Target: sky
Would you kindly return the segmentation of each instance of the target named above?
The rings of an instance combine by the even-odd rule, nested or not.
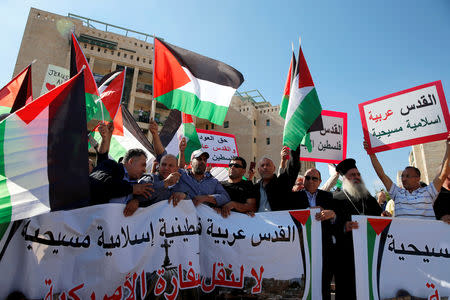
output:
[[[11,79],[30,7],[41,9],[62,15],[71,13],[158,36],[173,44],[225,62],[237,69],[244,75],[245,81],[238,91],[258,89],[267,100],[276,105],[280,103],[291,57],[291,43],[298,50],[298,41],[301,36],[302,48],[318,93],[323,109],[348,112],[348,148],[347,157],[355,158],[359,169],[367,186],[371,192],[382,187],[362,146],[363,136],[358,104],[366,101],[432,81],[442,80],[445,95],[450,96],[450,0],[418,1],[414,0],[342,1],[256,1],[252,0],[202,1],[98,1],[29,1],[1,0],[0,9],[3,13],[0,22],[1,49],[0,54],[0,86],[5,85]],[[411,147],[378,153],[378,157],[389,177],[395,181],[397,172],[408,165],[408,157]],[[318,163],[318,167],[325,179],[328,172],[326,164]]]

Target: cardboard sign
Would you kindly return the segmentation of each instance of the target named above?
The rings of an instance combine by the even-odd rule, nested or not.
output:
[[[322,116],[324,130],[312,132],[310,134],[311,143],[313,147],[312,152],[308,152],[305,146],[302,146],[300,156],[300,160],[307,161],[311,161],[329,163],[338,163],[346,158],[347,142],[347,113],[323,110],[321,114]]]
[[[372,153],[445,139],[450,128],[450,119],[447,105],[441,82],[436,81],[392,94],[359,104],[360,115],[365,139],[369,145],[369,153]]]
[[[210,157],[207,163],[214,167],[228,167],[230,159],[234,156],[239,156],[238,152],[235,136],[231,134],[224,133],[199,129],[197,129],[197,133],[200,141],[202,145],[202,150],[209,153]]]
[[[70,78],[70,74],[69,70],[61,67],[49,64],[48,67],[43,84],[40,95],[42,95],[48,92],[54,88],[54,87],[58,86],[69,79]]]

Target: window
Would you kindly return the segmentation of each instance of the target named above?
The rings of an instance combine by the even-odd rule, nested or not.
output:
[[[120,57],[120,52],[117,52],[117,56]]]
[[[253,142],[256,143],[256,137],[254,137]]]
[[[84,46],[85,50],[87,48],[87,44],[85,42]]]
[[[104,49],[104,53],[107,53],[107,49]]]
[[[214,129],[214,125],[216,124],[211,123],[211,129]]]
[[[270,138],[266,138],[266,144],[269,145],[270,145]]]
[[[112,49],[111,54],[112,55],[114,55],[114,51]]]
[[[133,59],[133,55],[130,55],[130,59]]]
[[[229,121],[225,121],[223,126],[225,127],[223,128],[229,128]]]
[[[100,52],[101,49],[98,47],[97,51]]]
[[[146,63],[146,58],[143,58],[143,63]]]
[[[256,120],[253,120],[253,125],[256,126]]]
[[[266,126],[270,126],[270,119],[267,119],[266,122]]]
[[[124,56],[122,57],[127,58],[127,53],[124,53]]]
[[[148,46],[146,46],[146,49],[148,49]]]
[[[139,57],[137,57],[136,60],[139,61]]]
[[[90,50],[94,50],[94,48],[95,47],[91,46]]]
[[[209,128],[208,124],[206,124],[205,127],[206,130],[210,129]]]

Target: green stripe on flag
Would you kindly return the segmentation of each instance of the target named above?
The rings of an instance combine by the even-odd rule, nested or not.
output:
[[[296,149],[299,145],[301,141],[306,134],[308,130],[320,114],[322,110],[322,108],[318,99],[318,96],[315,88],[313,88],[305,97],[296,109],[288,122],[285,126],[283,134],[283,145],[285,145],[292,149]]]
[[[222,125],[224,120],[227,113],[228,107],[222,106],[217,105],[211,102],[205,101],[200,100],[195,94],[177,89],[167,93],[156,98],[155,99],[163,104],[170,109],[176,109],[185,113],[188,114],[194,115],[198,117],[210,120],[213,123],[220,125]]]
[[[374,250],[375,242],[377,235],[371,224],[367,221],[367,241],[368,267],[369,289],[369,299],[372,300],[374,299],[373,292],[373,284],[372,280],[373,268]]]
[[[202,146],[198,137],[198,135],[195,127],[193,123],[184,123],[183,126],[184,126],[183,131],[184,136],[188,138],[188,139],[185,151],[185,160],[187,163],[190,162],[191,155],[193,151],[200,149],[201,149]]]
[[[5,169],[5,163],[4,144],[6,124],[6,120],[0,123],[0,223],[9,223],[11,220],[12,209],[11,206],[11,198],[7,186],[7,181]],[[3,229],[6,230],[6,228]]]
[[[91,121],[92,120],[103,120],[107,122],[113,121],[108,111],[101,100],[97,100],[99,99],[99,97],[93,94],[85,93],[86,101],[86,110],[87,122]],[[102,111],[103,109],[103,113],[102,115]]]
[[[112,136],[109,150],[108,154],[115,160],[118,161],[119,158],[124,156],[127,151],[127,149],[123,146],[120,143],[115,136]],[[94,131],[94,136],[95,140],[100,143],[102,138],[101,137],[100,133],[98,131]]]
[[[283,96],[280,107],[280,110],[279,115],[284,119],[286,118],[287,108],[288,110],[289,99],[289,95],[284,95],[286,96]]]

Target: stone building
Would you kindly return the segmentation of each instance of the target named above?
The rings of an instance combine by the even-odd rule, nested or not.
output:
[[[412,149],[409,156],[409,164],[418,168],[421,172],[421,181],[425,182],[426,184],[430,184],[434,179],[438,173],[440,171],[446,149],[446,141],[437,141],[435,142],[427,143],[423,144],[415,145],[411,147]]]
[[[122,102],[126,104],[129,110],[134,116],[142,130],[151,140],[151,136],[148,130],[152,99],[153,77],[153,36],[145,33],[140,32],[69,13],[67,17],[40,10],[35,8],[31,8],[28,18],[14,71],[13,77],[34,60],[32,71],[33,85],[33,97],[36,98],[46,91],[45,82],[50,67],[56,68],[62,74],[61,78],[67,79],[69,75],[71,31],[74,32],[87,59],[96,81],[100,81],[103,76],[115,70],[123,70],[126,66],[126,80]],[[272,158],[278,167],[280,160],[280,154],[284,121],[279,115],[279,106],[273,106],[255,89],[254,91],[238,93],[233,97],[224,125],[218,126],[202,119],[195,119],[196,127],[201,128],[235,134],[237,139],[239,154],[249,161],[258,161],[263,155]],[[164,105],[156,103],[155,119],[161,126],[170,112]],[[303,171],[315,164],[309,162],[304,164]]]

